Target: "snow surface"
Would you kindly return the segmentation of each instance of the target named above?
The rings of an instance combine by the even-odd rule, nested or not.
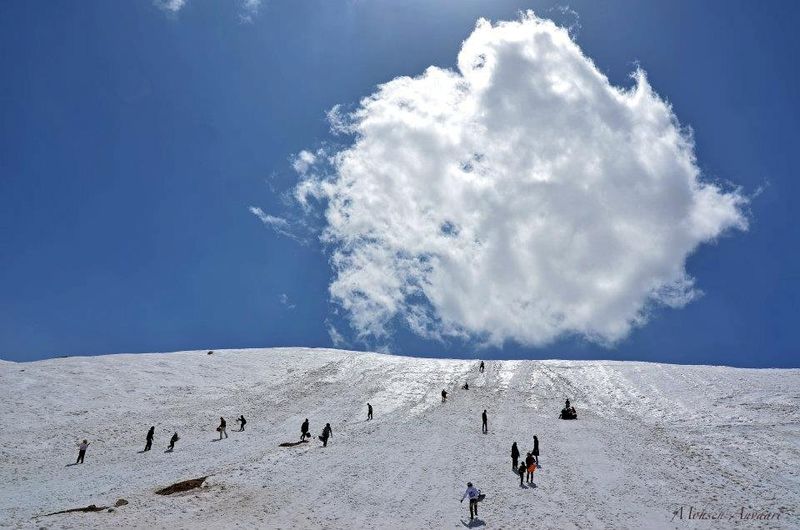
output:
[[[486,373],[478,374],[478,361],[426,359],[320,349],[266,349],[77,357],[26,363],[0,362],[0,400],[3,404],[0,437],[0,526],[28,528],[162,528],[464,528],[469,522],[467,503],[458,504],[468,479],[487,494],[474,528],[798,528],[800,491],[800,370],[761,370],[623,362],[535,361],[486,361]],[[535,487],[521,488],[510,466],[510,443],[517,441],[523,454],[532,448],[532,435],[540,437],[542,469],[536,471]],[[741,508],[782,513],[777,521],[672,519],[680,506],[737,514]],[[160,487],[209,474],[205,488],[167,497],[153,494]],[[44,513],[90,505],[111,505],[120,497],[130,502],[112,512],[78,513],[41,517]],[[277,445],[298,440],[303,418],[310,419],[314,442],[289,449]],[[565,398],[570,398],[580,414],[577,422],[556,419]],[[83,465],[68,466],[77,456],[76,444],[84,437],[91,442]],[[215,428],[221,415],[227,419],[230,438],[218,442]],[[327,421],[334,433],[326,449],[315,439]],[[157,426],[153,451],[141,453],[149,425]],[[163,453],[173,430],[181,436],[174,453]],[[489,435],[481,435],[480,413],[488,409]],[[234,432],[239,413],[249,419],[246,432]],[[373,404],[376,419],[365,422],[367,401]],[[441,389],[449,390],[448,403],[441,404]],[[470,391],[459,389],[468,379]]]

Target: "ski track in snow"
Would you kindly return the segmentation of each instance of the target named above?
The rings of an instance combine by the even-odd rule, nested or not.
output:
[[[0,526],[14,528],[463,528],[468,522],[468,504],[458,502],[469,479],[488,496],[480,505],[480,528],[799,528],[800,475],[800,370],[761,370],[606,361],[488,361],[482,375],[476,361],[411,358],[331,349],[279,349],[76,357],[28,363],[0,362],[0,399],[3,403],[0,447]],[[671,520],[676,507],[736,511],[742,508],[783,512],[779,521]],[[542,469],[536,471],[535,487],[521,488],[510,462],[510,443],[518,441],[523,460],[535,433],[540,439]],[[207,487],[166,498],[153,491],[178,481],[208,475]],[[40,516],[45,513],[93,504],[110,506],[120,497],[131,503],[109,512]],[[302,419],[309,417],[313,442],[290,448],[277,447],[279,443],[298,441]],[[577,422],[556,419],[566,397],[579,409]],[[84,437],[91,442],[83,465],[69,466],[77,456],[76,444]],[[218,442],[215,428],[221,415],[227,419],[230,438]],[[148,426],[156,425],[153,451],[141,453]],[[316,438],[327,421],[334,433],[325,449]],[[173,430],[181,436],[174,453],[163,453]],[[480,413],[487,408],[489,433],[481,434]],[[245,432],[235,432],[240,413],[249,420]],[[373,404],[376,419],[366,422],[367,401]],[[441,403],[440,390],[448,389],[448,402]]]

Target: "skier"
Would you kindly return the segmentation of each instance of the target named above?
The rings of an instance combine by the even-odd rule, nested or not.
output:
[[[539,443],[538,438],[535,434],[533,438],[534,440],[534,445],[532,453],[533,457],[534,455],[535,462],[538,467],[539,463],[539,459],[538,461],[539,453]]]
[[[523,486],[523,480],[525,476],[527,469],[525,465],[525,462],[520,462],[517,472],[520,478],[520,486]]]
[[[442,390],[441,394],[443,403],[446,402],[447,397],[447,393],[446,390]]]
[[[245,430],[245,426],[247,422],[243,415],[239,415],[241,416],[236,420],[240,423],[240,427],[239,431],[241,432]]]
[[[302,424],[301,427],[301,441],[304,441],[306,437],[311,437],[310,433],[309,432],[309,421],[307,417]]]
[[[226,430],[226,422],[223,417],[220,417],[220,424],[217,430],[220,434],[220,441],[223,437],[228,438],[228,436]]]
[[[512,470],[516,472],[517,470],[518,465],[518,461],[520,454],[518,447],[516,442],[513,442],[511,450],[512,466]]]
[[[154,426],[151,426],[148,431],[146,437],[146,445],[143,451],[147,451],[151,450],[154,434]]]
[[[481,361],[479,368],[479,372],[482,373],[484,372],[485,368],[484,361]]]
[[[80,464],[84,463],[84,459],[86,451],[88,447],[89,443],[85,438],[78,446],[79,450],[79,452],[77,460],[76,459],[76,464]]]
[[[486,409],[485,408],[482,414],[482,433],[487,435],[488,431],[488,423],[487,425],[488,418]]]
[[[170,442],[167,451],[171,453],[174,449],[175,444],[179,439],[177,432],[176,433],[175,431],[170,440]]]
[[[323,443],[323,447],[327,446],[328,439],[332,436],[332,430],[329,423],[326,423],[326,424],[322,432],[322,435],[318,437]]]
[[[371,404],[369,403],[367,403],[368,411],[367,420],[372,420],[373,418],[373,408]]]
[[[532,453],[527,453],[526,461],[527,475],[527,482],[533,482],[533,476],[535,469],[536,465],[535,464],[535,460]]]
[[[478,515],[478,498],[480,494],[479,490],[475,488],[471,482],[467,482],[467,488],[460,502],[463,502],[464,498],[469,498],[470,520],[474,519],[474,517]]]

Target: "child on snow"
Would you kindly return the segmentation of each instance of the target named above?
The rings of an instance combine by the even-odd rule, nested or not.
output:
[[[470,520],[474,519],[478,514],[478,498],[480,494],[480,490],[476,489],[471,482],[468,482],[466,490],[460,502],[463,502],[464,498],[469,498]]]
[[[79,450],[78,457],[76,461],[76,464],[82,464],[84,461],[85,454],[88,447],[89,443],[85,438],[78,446]]]

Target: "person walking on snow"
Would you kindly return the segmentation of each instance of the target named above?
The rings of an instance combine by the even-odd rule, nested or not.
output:
[[[512,470],[516,472],[517,470],[520,453],[516,442],[513,442],[511,450],[512,466]]]
[[[88,447],[89,443],[85,438],[78,446],[79,450],[78,456],[76,462],[76,464],[80,464],[84,463],[84,459],[86,451]]]
[[[539,463],[539,459],[538,461],[539,453],[539,443],[538,438],[535,434],[533,438],[534,440],[534,445],[532,453],[533,457],[534,455],[535,462],[538,467]]]
[[[175,444],[179,439],[177,432],[176,433],[175,431],[170,440],[170,442],[167,451],[171,453],[174,449]]]
[[[240,427],[239,431],[241,432],[245,430],[245,426],[247,422],[243,415],[240,415],[240,416],[237,421],[240,423]]]
[[[367,420],[372,420],[373,418],[373,408],[371,404],[369,403],[367,403],[368,411]]]
[[[527,469],[525,465],[525,462],[520,462],[519,466],[516,470],[520,478],[520,486],[524,486],[523,481],[524,480]]]
[[[151,426],[148,431],[146,437],[146,445],[143,451],[147,451],[151,450],[154,434],[154,426]]]
[[[220,441],[223,437],[228,438],[228,436],[226,430],[226,422],[223,417],[220,417],[220,424],[217,430],[220,434]]]
[[[488,418],[486,409],[485,408],[482,414],[482,433],[484,434],[488,434],[488,423],[487,425]]]
[[[304,441],[306,437],[311,437],[310,433],[309,432],[309,421],[307,417],[302,424],[301,427],[301,441]]]
[[[447,393],[446,390],[442,390],[441,394],[443,403],[446,402],[447,397]]]
[[[482,373],[484,372],[485,368],[484,361],[481,361],[479,368],[479,372]]]
[[[527,482],[532,482],[533,478],[533,474],[535,469],[535,460],[532,453],[527,453],[525,464],[526,464],[527,474]]]
[[[318,437],[323,443],[323,447],[327,446],[328,439],[332,436],[332,429],[329,423],[326,423],[326,424],[322,432],[322,435]]]
[[[478,496],[480,495],[480,491],[474,487],[472,483],[468,481],[467,488],[460,502],[463,502],[464,498],[468,498],[469,500],[470,520],[474,519],[478,514]]]

